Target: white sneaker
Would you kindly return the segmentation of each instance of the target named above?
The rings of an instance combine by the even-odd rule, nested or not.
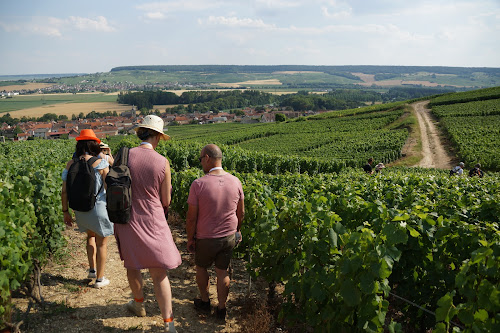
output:
[[[102,288],[110,284],[110,280],[105,277],[103,277],[101,281],[97,281],[96,279],[96,282],[94,286],[96,287],[94,288]]]
[[[86,278],[93,279],[97,277],[95,269],[92,272],[89,268],[88,273],[88,277]]]

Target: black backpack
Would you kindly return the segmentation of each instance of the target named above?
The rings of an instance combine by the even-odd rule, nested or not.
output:
[[[108,215],[111,222],[119,224],[124,224],[129,223],[131,211],[131,183],[132,181],[130,171],[128,167],[128,159],[129,147],[122,147],[119,151],[113,165],[110,169],[105,179],[107,186],[107,191],[106,198]]]
[[[69,205],[73,210],[85,212],[92,210],[94,208],[97,196],[102,190],[104,185],[102,182],[100,189],[95,193],[96,179],[96,175],[93,167],[91,166],[99,159],[96,157],[92,157],[86,161],[84,158],[80,159],[75,158],[72,165],[69,167],[66,183],[66,188]]]

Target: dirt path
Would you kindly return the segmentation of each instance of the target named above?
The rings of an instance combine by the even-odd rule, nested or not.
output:
[[[152,282],[147,272],[143,270],[145,285],[145,297],[147,316],[142,318],[136,317],[126,310],[125,303],[131,299],[131,295],[122,261],[119,257],[114,237],[110,237],[108,247],[108,258],[105,274],[111,281],[110,286],[100,289],[93,288],[94,281],[86,278],[87,264],[85,246],[85,236],[69,227],[64,233],[69,242],[64,257],[51,263],[42,270],[42,295],[47,301],[56,303],[44,311],[35,306],[26,318],[24,314],[28,305],[28,299],[13,294],[15,309],[13,320],[17,322],[22,320],[26,323],[20,328],[23,332],[164,332],[163,321],[154,294]],[[248,298],[248,277],[242,260],[232,260],[233,271],[230,295],[228,301],[228,317],[225,324],[217,321],[213,315],[198,314],[194,307],[192,301],[198,294],[195,278],[194,259],[186,250],[186,240],[182,221],[173,221],[169,218],[173,235],[183,260],[179,267],[168,272],[172,289],[174,314],[178,332],[243,332],[244,318],[249,315],[249,299],[254,300],[267,293],[264,286],[257,284],[253,284]],[[210,292],[213,306],[217,305],[215,283],[215,271],[211,271]]]
[[[415,111],[420,126],[422,146],[422,152],[423,158],[416,166],[427,168],[449,169],[452,167],[453,157],[448,152],[449,150],[444,147],[438,130],[431,117],[430,110],[426,108],[427,101],[422,101],[411,104]]]

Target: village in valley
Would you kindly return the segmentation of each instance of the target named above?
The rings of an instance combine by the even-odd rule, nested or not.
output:
[[[133,105],[130,110],[119,113],[113,112],[113,115],[100,118],[85,118],[81,114],[73,119],[61,119],[43,122],[31,121],[21,121],[12,125],[5,122],[0,124],[0,139],[15,141],[31,140],[36,138],[45,139],[73,139],[77,137],[82,129],[92,129],[101,140],[111,136],[135,133],[134,129],[142,120],[145,112],[139,112]],[[281,114],[288,118],[295,118],[301,116],[316,114],[318,112],[296,112],[268,105],[260,108],[247,107],[236,113],[226,112],[215,113],[211,111],[206,113],[195,112],[184,114],[178,114],[160,113],[158,109],[153,110],[164,120],[165,126],[172,126],[192,124],[205,124],[234,122],[245,123],[274,122],[277,114]],[[17,113],[13,112],[9,116],[15,117]]]

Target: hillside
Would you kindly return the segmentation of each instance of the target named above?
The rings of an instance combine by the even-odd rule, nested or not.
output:
[[[169,66],[128,66],[116,67],[107,72],[88,74],[43,76],[43,78],[27,75],[0,78],[11,82],[0,82],[1,86],[12,86],[34,82],[55,84],[58,88],[53,92],[72,91],[80,91],[91,89],[104,92],[145,89],[208,89],[249,88],[275,92],[297,91],[298,89],[314,91],[321,91],[338,88],[367,88],[384,91],[391,87],[427,87],[435,89],[446,88],[453,91],[476,89],[500,85],[500,69],[480,67],[474,68],[431,66],[311,66],[301,65],[261,66],[203,65],[171,65]],[[0,91],[9,88],[0,87]]]

